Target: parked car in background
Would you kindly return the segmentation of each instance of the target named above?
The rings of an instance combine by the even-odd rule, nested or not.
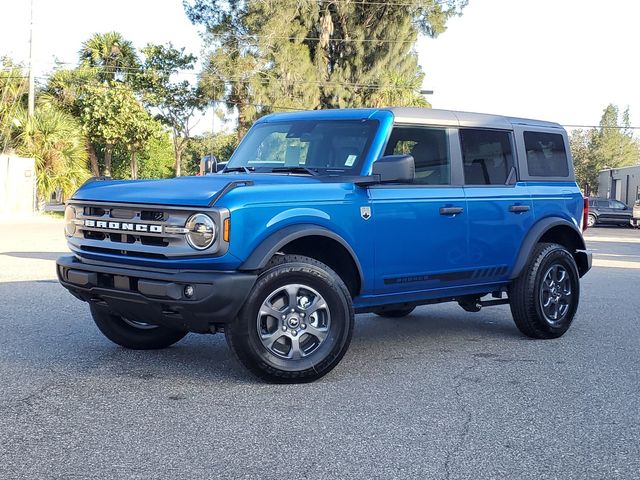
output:
[[[632,214],[631,225],[636,228],[640,228],[640,200],[636,200],[636,202],[635,202],[632,210]]]
[[[631,224],[632,216],[632,209],[622,202],[613,199],[599,198],[595,197],[589,199],[589,205],[588,226],[591,227],[597,225],[620,225],[627,226]]]

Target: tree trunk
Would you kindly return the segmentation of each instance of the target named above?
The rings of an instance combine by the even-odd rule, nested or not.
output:
[[[105,155],[104,159],[105,165],[105,173],[104,171],[105,176],[111,176],[111,164],[112,156],[113,144],[107,144],[105,147]]]
[[[173,141],[174,147],[175,163],[174,167],[175,171],[175,176],[177,177],[181,176],[181,151],[178,144],[179,138],[175,131],[174,132]]]
[[[175,155],[176,153],[175,173],[176,178],[177,177],[181,176],[181,159],[182,153],[180,149],[176,147]]]
[[[90,167],[92,174],[92,175],[96,177],[100,175],[98,160],[95,150],[94,146],[90,143],[88,145],[88,149],[90,160]]]
[[[131,153],[131,176],[134,180],[138,178],[138,168],[136,151],[134,148]]]

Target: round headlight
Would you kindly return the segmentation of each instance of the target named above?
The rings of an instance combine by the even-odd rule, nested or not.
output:
[[[189,245],[193,248],[199,250],[203,250],[211,246],[215,240],[216,234],[216,226],[213,220],[208,215],[198,213],[191,216],[187,221],[185,226],[188,231],[186,235]]]
[[[76,223],[75,225],[76,213],[75,209],[71,206],[66,206],[64,214],[64,224],[65,234],[70,237],[74,235],[76,231]]]

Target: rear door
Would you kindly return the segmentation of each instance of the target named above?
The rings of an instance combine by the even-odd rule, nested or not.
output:
[[[369,240],[375,243],[376,292],[384,294],[419,292],[447,288],[456,282],[457,276],[468,266],[467,245],[467,218],[466,205],[461,179],[458,139],[455,129],[402,125],[393,128],[384,155],[401,154],[410,154],[414,157],[416,169],[415,181],[411,184],[395,184],[377,185],[370,187],[369,192],[372,210],[370,221],[374,223],[375,237]],[[452,152],[458,157],[452,163]]]
[[[523,182],[518,182],[514,160],[515,156],[513,133],[507,130],[498,130],[467,128],[460,128],[460,135],[464,175],[464,188],[467,201],[469,228],[469,262],[474,271],[473,275],[474,283],[490,283],[508,279],[511,268],[514,264],[525,235],[534,222],[534,214],[528,186]]]

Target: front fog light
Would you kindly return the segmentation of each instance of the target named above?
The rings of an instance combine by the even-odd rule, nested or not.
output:
[[[185,226],[188,231],[186,235],[189,245],[193,248],[199,250],[203,250],[211,246],[215,240],[216,232],[216,225],[210,217],[204,214],[193,214],[188,220]]]
[[[76,217],[76,213],[75,209],[71,206],[66,206],[64,214],[64,224],[65,234],[69,237],[73,236],[76,231],[76,226],[75,221]]]

